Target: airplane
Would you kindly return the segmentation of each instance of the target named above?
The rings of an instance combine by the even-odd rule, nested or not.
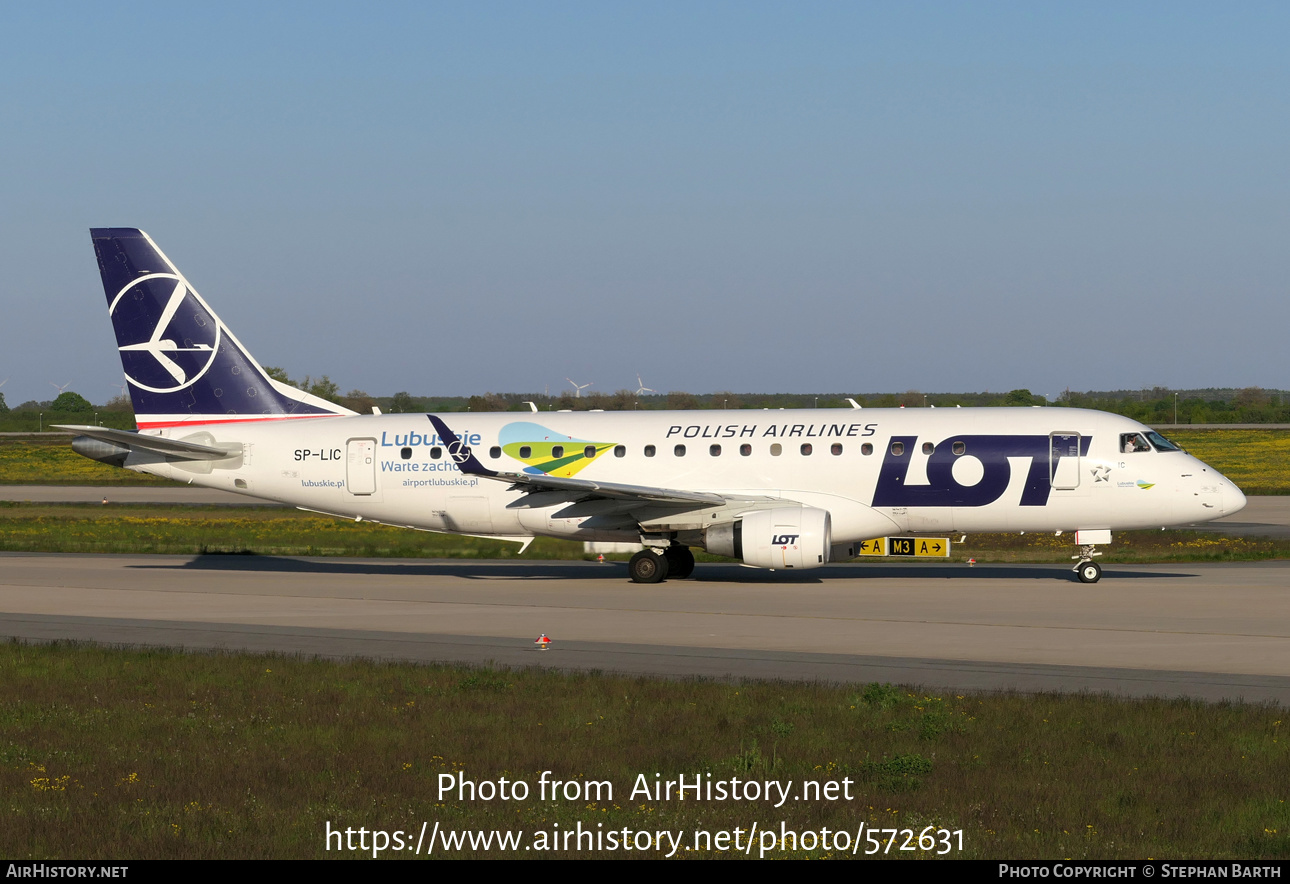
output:
[[[199,486],[217,488],[352,520],[515,541],[525,550],[536,536],[642,544],[629,563],[630,578],[639,584],[691,576],[696,548],[763,569],[806,570],[858,555],[861,542],[890,535],[998,532],[1069,532],[1078,550],[1074,572],[1084,584],[1100,580],[1097,546],[1111,543],[1112,532],[1185,525],[1232,515],[1246,504],[1236,484],[1141,423],[1115,414],[1070,408],[844,409],[426,414],[360,414],[272,379],[148,235],[133,228],[96,228],[90,231],[136,417],[137,432],[71,425],[73,450],[98,461]]]

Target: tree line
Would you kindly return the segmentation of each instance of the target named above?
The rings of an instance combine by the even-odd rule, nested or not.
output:
[[[613,393],[592,393],[580,397],[569,391],[553,396],[535,393],[487,393],[471,396],[419,396],[403,390],[390,396],[376,396],[355,388],[346,393],[327,375],[293,380],[279,367],[265,368],[272,378],[363,414],[378,408],[385,413],[530,411],[532,402],[541,411],[849,408],[851,399],[863,407],[1079,407],[1121,414],[1148,424],[1290,423],[1290,392],[1255,387],[1176,390],[1160,387],[1138,390],[1074,392],[1068,389],[1050,399],[1024,388],[1006,392],[930,393],[921,392],[849,394],[843,393],[797,394],[736,393],[729,391],[701,394],[677,391],[639,395],[625,388]],[[133,416],[130,400],[124,393],[96,406],[83,396],[69,389],[51,401],[30,400],[10,409],[0,390],[0,418],[47,413],[52,417],[97,413],[113,425],[121,424],[120,416]]]

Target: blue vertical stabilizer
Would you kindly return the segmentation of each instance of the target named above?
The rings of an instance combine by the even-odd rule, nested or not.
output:
[[[91,232],[110,313],[139,428],[253,419],[332,416],[354,412],[271,380],[183,276],[143,231],[130,228],[93,228]]]

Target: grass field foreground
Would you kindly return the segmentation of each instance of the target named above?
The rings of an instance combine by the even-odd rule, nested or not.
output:
[[[1127,702],[1090,696],[954,695],[891,687],[668,681],[610,676],[368,663],[11,644],[0,647],[0,793],[5,804],[0,853],[13,858],[325,858],[325,826],[417,831],[423,821],[451,830],[553,831],[570,827],[693,831],[785,826],[799,830],[881,828],[961,830],[964,858],[1290,858],[1290,765],[1283,708],[1174,701]],[[852,800],[670,800],[632,793],[640,774],[651,784],[655,775],[851,783]],[[445,772],[478,780],[523,780],[532,790],[527,800],[467,800],[437,792]],[[612,784],[592,799],[537,798],[537,782],[546,769],[558,780]],[[526,858],[571,854],[520,850]],[[820,849],[795,855],[845,855]]]

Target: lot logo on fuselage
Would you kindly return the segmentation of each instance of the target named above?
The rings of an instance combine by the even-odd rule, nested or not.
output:
[[[459,465],[466,462],[469,458],[471,454],[471,449],[460,439],[456,439],[447,445],[447,451],[452,460]]]
[[[155,393],[171,393],[191,386],[211,367],[219,350],[222,334],[219,323],[178,275],[167,273],[153,273],[133,280],[118,293],[109,307],[126,376],[136,387]]]
[[[593,442],[558,433],[544,426],[530,422],[518,422],[505,425],[499,433],[499,441],[505,454],[526,464],[524,472],[537,475],[544,474],[569,479],[586,467],[597,457],[615,446],[614,442]]]
[[[968,435],[951,437],[935,445],[931,454],[926,456],[926,484],[908,484],[906,480],[917,448],[918,436],[893,436],[887,448],[873,498],[872,506],[957,507],[981,507],[995,502],[1002,496],[1012,480],[1011,458],[1029,459],[1029,463],[1019,503],[1023,506],[1046,506],[1052,487],[1051,476],[1056,474],[1058,462],[1066,455],[1054,449],[1049,435]],[[980,464],[981,478],[972,485],[961,484],[954,476],[955,462],[964,457],[974,457]],[[1092,437],[1085,436],[1080,439],[1080,456],[1087,456]],[[961,445],[962,454],[955,454],[954,449]]]

